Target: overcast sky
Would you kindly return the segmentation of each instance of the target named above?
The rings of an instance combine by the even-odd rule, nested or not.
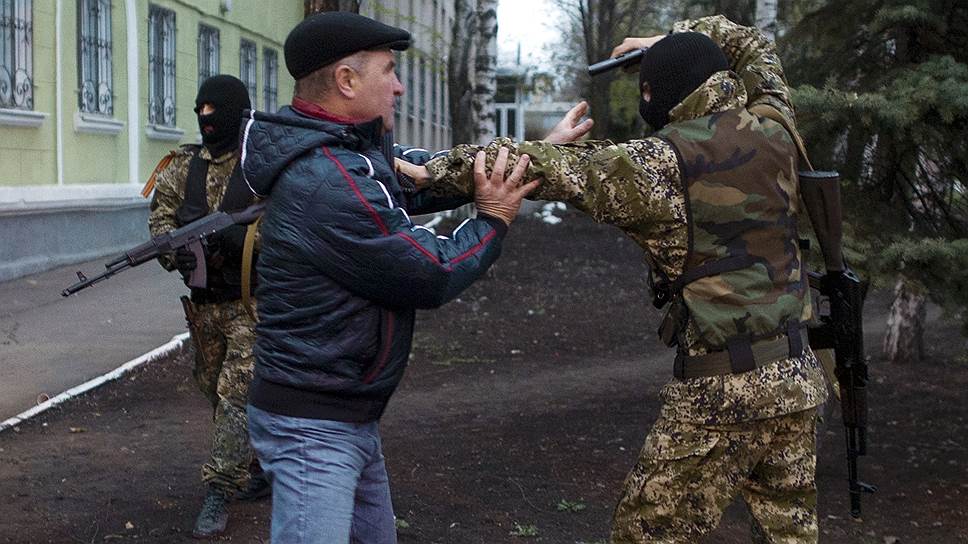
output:
[[[558,40],[559,13],[550,0],[499,0],[498,9],[498,43],[499,65],[512,65],[517,57],[518,46],[520,43],[522,64],[534,65],[549,61],[551,56],[549,50]]]

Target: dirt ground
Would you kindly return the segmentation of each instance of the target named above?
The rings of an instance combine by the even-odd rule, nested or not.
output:
[[[570,215],[558,226],[523,220],[513,226],[503,256],[489,277],[440,310],[420,314],[410,370],[388,409],[382,425],[401,543],[602,543],[607,539],[610,516],[621,485],[658,410],[657,390],[670,378],[672,354],[654,339],[658,316],[649,303],[640,251],[616,229],[598,226],[581,216]],[[188,353],[167,362],[154,364],[0,435],[0,543],[187,542],[203,493],[198,477],[209,447],[210,415],[191,379]],[[867,303],[867,344],[871,359],[869,455],[860,461],[862,478],[879,486],[877,494],[864,496],[862,522],[848,517],[844,440],[838,414],[820,432],[818,474],[821,543],[968,543],[968,361],[957,328],[935,315],[927,334],[928,363],[918,367],[886,366],[878,357],[888,298],[876,292]],[[226,542],[268,542],[269,502],[233,504]],[[748,541],[746,509],[735,503],[706,542],[739,543]]]

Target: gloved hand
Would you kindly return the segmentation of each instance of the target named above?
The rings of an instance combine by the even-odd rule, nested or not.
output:
[[[188,247],[180,247],[175,252],[175,257],[176,267],[186,283],[197,266],[197,260],[195,255]]]

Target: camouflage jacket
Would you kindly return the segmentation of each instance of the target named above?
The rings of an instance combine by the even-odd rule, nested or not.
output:
[[[184,199],[189,167],[193,153],[191,146],[182,146],[172,152],[172,160],[157,174],[154,192],[150,205],[148,225],[151,236],[156,236],[170,231],[179,227],[176,213]],[[206,179],[206,192],[209,211],[217,210],[226,192],[230,176],[238,161],[238,155],[235,151],[213,158],[207,149],[203,146],[200,152],[200,157],[210,162]],[[172,255],[163,255],[158,261],[169,271],[176,269]],[[257,234],[256,245],[258,247],[260,240]]]
[[[673,281],[685,271],[689,234],[681,168],[674,147],[664,140],[652,137],[617,144],[606,140],[557,145],[540,142],[514,142],[503,137],[485,147],[490,165],[500,147],[510,148],[509,172],[520,154],[530,155],[529,176],[544,178],[533,198],[566,201],[599,221],[620,227],[645,250],[648,265]],[[746,373],[671,382],[663,391],[665,415],[669,418],[718,424],[773,417],[811,408],[826,399],[825,379],[813,354],[808,350],[805,356],[779,361]],[[673,29],[703,32],[719,43],[730,60],[732,70],[716,73],[670,112],[670,125],[716,113],[767,102],[791,116],[793,111],[779,61],[771,43],[754,28],[740,27],[720,16],[678,23]],[[456,146],[448,155],[432,160],[426,165],[433,179],[431,189],[444,194],[471,192],[473,161],[479,146]],[[685,330],[680,344],[690,356],[707,352],[698,340],[698,332],[692,325]]]

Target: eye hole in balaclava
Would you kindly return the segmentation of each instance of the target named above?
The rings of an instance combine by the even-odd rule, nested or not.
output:
[[[216,75],[205,80],[199,89],[196,99],[196,112],[203,143],[214,158],[238,147],[238,135],[241,122],[242,110],[251,108],[248,91],[243,82],[231,75]],[[203,105],[207,103],[214,108],[213,112],[206,114],[201,113]]]
[[[639,108],[641,117],[655,130],[659,130],[669,123],[669,112],[717,71],[729,70],[729,64],[722,50],[706,35],[693,32],[673,33],[662,39],[646,51],[641,60],[639,79],[640,88],[646,82],[651,93],[649,102],[641,98]]]

